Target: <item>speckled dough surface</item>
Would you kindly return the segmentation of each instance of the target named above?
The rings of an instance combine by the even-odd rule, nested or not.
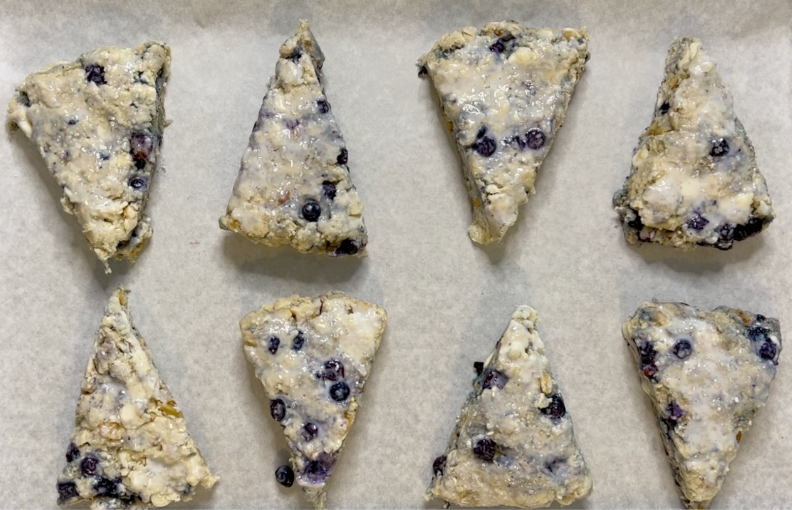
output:
[[[162,43],[148,42],[135,49],[106,47],[84,54],[76,61],[55,63],[27,77],[18,89],[8,108],[7,126],[10,130],[21,129],[34,143],[45,160],[48,169],[63,190],[62,206],[67,213],[75,215],[90,246],[109,271],[107,261],[111,258],[133,260],[153,232],[145,210],[153,175],[159,155],[165,121],[164,112],[164,89],[170,67],[170,50]]]
[[[697,245],[710,246],[725,250],[730,249],[734,243],[759,233],[775,218],[765,179],[757,167],[753,146],[733,109],[733,98],[717,71],[716,62],[701,49],[701,40],[694,38],[677,38],[671,46],[666,62],[665,78],[659,90],[652,122],[641,137],[633,158],[631,172],[623,188],[614,195],[614,205],[622,220],[626,240],[631,244],[650,242],[686,249]]]
[[[295,296],[278,301],[244,317],[240,324],[247,359],[252,363],[270,401],[271,415],[281,426],[292,454],[291,461],[296,480],[316,508],[324,508],[326,485],[339,458],[345,440],[350,430],[387,321],[386,312],[380,307],[336,292],[315,298],[302,298]]]
[[[113,294],[106,309],[82,385],[71,442],[66,451],[67,464],[57,482],[58,504],[62,506],[88,500],[93,510],[138,509],[164,506],[172,502],[191,500],[197,485],[210,488],[218,479],[211,474],[188,429],[186,422],[177,404],[153,363],[151,353],[132,323],[125,290],[121,288]]]
[[[222,228],[241,233],[251,240],[271,246],[290,245],[302,252],[313,252],[331,255],[364,255],[368,237],[362,214],[362,204],[351,181],[347,165],[348,152],[324,91],[321,74],[324,57],[306,22],[302,20],[296,34],[282,45],[275,75],[271,80],[242,161],[240,170],[225,215],[219,220]]]
[[[548,507],[555,501],[565,505],[587,495],[592,490],[592,480],[574,435],[571,417],[566,410],[563,398],[552,375],[543,344],[535,328],[538,321],[537,311],[527,306],[520,306],[513,314],[507,329],[487,360],[475,368],[481,371],[472,384],[474,388],[463,408],[445,454],[435,460],[433,468],[435,475],[427,492],[427,500],[433,497],[464,506],[490,507],[507,506],[526,508]]]
[[[519,206],[527,202],[527,195],[533,193],[536,174],[551,147],[562,124],[568,104],[588,58],[586,29],[531,29],[510,21],[489,24],[480,29],[466,27],[442,37],[429,52],[420,58],[421,74],[428,74],[438,94],[444,115],[449,121],[461,160],[466,186],[473,204],[473,222],[467,231],[474,242],[484,244],[500,240],[517,218]]]
[[[655,413],[665,449],[683,500],[691,508],[705,509],[721,488],[730,463],[735,458],[741,438],[749,429],[755,414],[767,399],[782,347],[779,322],[774,319],[732,308],[720,307],[712,311],[703,311],[681,303],[652,303],[646,302],[623,326],[624,337],[639,366],[642,387],[649,396]]]

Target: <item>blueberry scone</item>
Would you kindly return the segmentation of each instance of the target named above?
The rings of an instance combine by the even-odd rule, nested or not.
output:
[[[756,412],[767,400],[770,385],[774,378],[782,346],[778,320],[727,307],[719,307],[712,311],[703,311],[682,303],[654,303],[646,302],[623,326],[623,335],[639,367],[642,387],[649,397],[657,419],[666,453],[684,502],[692,509],[705,509],[721,488],[730,463],[735,458],[741,438],[749,429]]]
[[[244,317],[240,323],[246,357],[252,363],[270,401],[271,416],[280,424],[291,452],[291,466],[281,466],[275,474],[279,482],[289,487],[295,480],[318,510],[324,507],[326,485],[339,458],[346,437],[350,430],[387,321],[386,312],[380,307],[337,292],[313,298],[292,297],[280,300]]]
[[[537,172],[548,152],[563,121],[568,104],[588,58],[586,29],[526,28],[513,21],[489,23],[481,29],[466,27],[444,36],[419,60],[420,74],[428,74],[434,84],[445,116],[453,133],[461,159],[465,182],[473,207],[473,221],[468,230],[471,240],[481,244],[499,241],[517,218],[519,205],[527,202],[527,195],[535,193],[534,183]]]
[[[733,109],[733,99],[717,70],[715,61],[702,50],[700,40],[695,38],[678,38],[672,43],[666,62],[665,77],[658,92],[653,121],[640,138],[632,160],[632,168],[623,188],[616,193],[613,200],[615,209],[620,216],[627,242],[633,244],[650,242],[685,249],[701,245],[726,250],[732,248],[734,241],[740,241],[759,233],[771,223],[775,216],[765,180],[757,167],[753,146]]]
[[[158,160],[165,121],[164,93],[170,65],[170,49],[162,43],[148,42],[134,49],[106,47],[84,54],[75,61],[55,63],[27,77],[19,87],[9,106],[7,124],[9,130],[21,129],[35,144],[45,161],[49,171],[63,190],[62,205],[67,213],[75,215],[90,246],[110,273],[107,261],[112,258],[134,260],[153,232],[145,210],[153,175]]]
[[[173,502],[190,500],[198,484],[208,489],[218,480],[211,473],[188,430],[186,422],[171,393],[153,363],[152,356],[143,339],[132,323],[125,289],[120,288],[111,297],[101,324],[81,387],[81,395],[77,406],[75,426],[66,454],[66,466],[57,482],[58,504],[62,506],[87,501],[93,510],[116,510],[161,507]]]
[[[427,499],[437,498],[463,506],[489,507],[502,506],[537,508],[549,506],[556,501],[564,506],[587,495],[592,490],[592,480],[574,435],[571,417],[566,409],[563,397],[552,375],[543,343],[535,329],[538,319],[536,311],[527,306],[519,306],[513,315],[507,329],[486,361],[474,365],[478,374],[473,383],[473,390],[464,406],[445,453],[433,462],[434,477],[426,495]]]
[[[241,163],[241,167],[225,215],[220,220],[221,228],[241,233],[252,241],[270,246],[290,245],[301,252],[321,253],[333,256],[366,254],[367,233],[362,214],[363,207],[350,177],[348,166],[348,151],[324,91],[321,72],[324,56],[306,21],[302,20],[296,33],[281,46],[275,74],[271,79]]]

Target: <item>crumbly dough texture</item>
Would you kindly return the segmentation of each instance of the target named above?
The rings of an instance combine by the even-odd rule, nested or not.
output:
[[[290,245],[301,252],[321,253],[333,256],[344,255],[365,256],[368,237],[362,214],[363,207],[351,179],[347,165],[348,155],[344,140],[324,91],[321,73],[324,57],[306,21],[302,20],[295,35],[281,46],[275,74],[271,79],[249,141],[225,216],[220,218],[221,228],[241,233],[254,242],[272,246]]]
[[[535,193],[534,183],[537,172],[554,141],[575,87],[589,57],[587,50],[588,39],[585,28],[578,29],[526,28],[513,21],[489,23],[481,29],[467,27],[443,36],[430,51],[419,59],[420,73],[430,77],[438,94],[444,115],[449,122],[461,159],[466,186],[473,204],[473,222],[467,231],[475,243],[486,244],[500,240],[517,218],[519,206],[527,202],[529,194]]]
[[[648,394],[655,413],[666,453],[683,500],[691,509],[705,509],[719,491],[744,434],[749,430],[756,412],[767,400],[770,385],[774,378],[782,344],[778,320],[727,307],[719,307],[712,311],[700,310],[683,303],[662,303],[646,302],[623,324],[623,335],[639,367],[642,388]]]
[[[90,246],[110,273],[107,261],[112,258],[134,260],[152,234],[152,229],[145,210],[165,125],[164,94],[170,66],[170,49],[162,43],[149,41],[134,49],[106,47],[84,54],[76,61],[55,63],[27,77],[17,89],[8,109],[7,126],[10,131],[19,128],[31,139],[44,159],[49,171],[63,190],[62,206],[67,213],[75,215]]]
[[[280,300],[244,317],[240,323],[246,357],[253,365],[271,403],[271,414],[281,426],[292,454],[291,461],[297,483],[317,509],[324,508],[326,485],[339,458],[346,437],[350,430],[387,321],[386,313],[381,307],[350,297],[338,291],[314,298],[292,297]]]
[[[641,137],[632,160],[632,168],[623,188],[616,193],[613,200],[615,209],[621,217],[625,238],[629,244],[656,243],[688,250],[698,245],[728,250],[734,243],[759,233],[771,223],[775,216],[765,179],[758,169],[753,146],[733,109],[733,99],[717,70],[715,61],[704,52],[699,39],[686,37],[677,39],[672,43],[666,62],[665,77],[658,93],[653,121]]]
[[[188,430],[186,422],[174,398],[153,363],[152,356],[143,338],[132,323],[125,288],[120,288],[113,294],[105,311],[81,388],[81,395],[77,406],[75,426],[66,455],[67,464],[58,480],[59,505],[63,506],[88,500],[93,510],[139,509],[164,506],[173,502],[190,500],[197,486],[212,487],[217,480],[211,473]]]
[[[557,501],[564,506],[587,495],[592,490],[592,480],[574,435],[571,416],[566,411],[561,394],[552,374],[543,343],[535,329],[538,319],[536,311],[529,306],[520,306],[514,313],[506,330],[487,360],[481,373],[473,382],[473,390],[463,408],[445,454],[435,461],[435,475],[426,494],[427,499],[437,498],[463,506],[487,507],[506,506],[525,508],[546,507]]]

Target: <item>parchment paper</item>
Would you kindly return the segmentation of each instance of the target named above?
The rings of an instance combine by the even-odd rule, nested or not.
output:
[[[288,459],[284,439],[269,415],[266,397],[243,356],[238,320],[247,312],[292,293],[315,295],[335,288],[384,306],[389,314],[388,328],[356,422],[330,486],[330,508],[442,507],[422,500],[434,457],[442,452],[473,377],[472,362],[486,358],[517,304],[531,304],[543,318],[539,328],[594,480],[594,493],[575,508],[681,508],[656,427],[619,327],[644,299],[677,300],[708,308],[727,304],[778,318],[791,342],[790,249],[792,182],[789,177],[792,124],[792,8],[787,0],[761,2],[511,1],[290,2],[18,1],[0,2],[0,105],[5,105],[27,73],[104,45],[134,46],[150,38],[166,41],[174,53],[165,109],[173,124],[164,132],[163,167],[155,179],[149,209],[156,233],[135,266],[115,262],[109,276],[88,248],[75,222],[59,205],[60,190],[23,134],[0,138],[0,508],[54,508],[55,481],[62,467],[86,362],[108,296],[119,283],[130,287],[132,312],[219,483],[178,508],[295,508],[308,506],[297,487],[288,490],[276,484],[273,470]],[[445,130],[430,83],[417,77],[416,59],[446,31],[510,18],[534,26],[588,26],[592,57],[573,97],[564,126],[538,177],[537,191],[504,241],[487,249],[471,244],[465,232],[472,216],[455,150]],[[652,246],[636,249],[626,246],[609,203],[627,174],[636,139],[650,121],[668,46],[676,35],[700,36],[734,95],[736,108],[755,146],[778,216],[768,231],[725,252],[703,249],[688,253]],[[258,246],[218,228],[280,44],[295,31],[299,18],[308,18],[326,57],[327,94],[349,147],[349,165],[364,205],[370,240],[368,259],[326,259]],[[758,413],[713,508],[792,508],[792,351],[783,353],[767,406]]]

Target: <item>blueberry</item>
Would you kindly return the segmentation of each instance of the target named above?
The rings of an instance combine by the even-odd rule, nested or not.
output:
[[[324,181],[322,184],[322,193],[326,196],[333,201],[336,196],[336,192],[337,192],[335,184],[329,181]]]
[[[544,465],[547,470],[548,471],[553,474],[558,474],[564,470],[567,466],[566,460],[563,458],[559,458],[545,463]]]
[[[757,314],[756,317],[756,321],[758,322],[762,322],[766,321],[766,317],[760,314]]]
[[[303,475],[309,483],[315,484],[325,482],[330,475],[336,461],[335,457],[323,452],[318,457],[316,460],[312,460],[307,463],[303,471]]]
[[[296,48],[288,58],[295,62],[297,62],[299,59],[302,53],[299,48]]]
[[[656,352],[654,346],[651,341],[645,340],[641,340],[640,343],[637,343],[637,351],[640,357],[641,363],[643,365],[651,364],[655,360]]]
[[[317,222],[321,214],[321,207],[315,200],[309,200],[305,202],[302,208],[302,215],[305,220],[309,222]]]
[[[508,381],[508,378],[502,373],[497,370],[492,369],[485,377],[483,383],[483,389],[487,389],[489,388],[496,387],[499,389],[503,389],[505,385]]]
[[[762,231],[764,225],[762,220],[758,218],[751,218],[746,225],[737,225],[734,230],[734,236],[735,240],[740,241],[757,234]]]
[[[634,215],[633,219],[628,221],[627,224],[629,227],[635,230],[639,231],[643,229],[644,225],[642,222],[641,218],[637,211],[633,211]]]
[[[306,441],[310,441],[315,438],[318,433],[318,427],[313,423],[309,422],[304,425],[302,432],[302,436]]]
[[[545,144],[546,140],[546,136],[542,130],[538,127],[534,127],[526,133],[526,144],[530,149],[535,150],[541,149]]]
[[[348,152],[346,148],[341,148],[339,155],[337,157],[337,164],[340,165],[346,165],[348,161]]]
[[[700,231],[710,222],[705,218],[698,212],[694,212],[691,216],[686,223],[687,227],[693,230]]]
[[[141,191],[146,189],[147,183],[145,179],[140,177],[135,177],[129,180],[129,186],[136,190]]]
[[[336,255],[355,255],[360,250],[359,244],[355,241],[350,239],[346,239],[341,242],[339,246],[336,250]]]
[[[659,112],[663,115],[664,115],[668,112],[670,108],[670,104],[666,101],[659,107]]]
[[[77,446],[73,443],[71,443],[68,448],[66,454],[66,459],[69,463],[75,460],[80,457],[80,452]]]
[[[477,441],[473,447],[473,451],[478,457],[486,462],[492,462],[494,459],[496,451],[496,446],[495,442],[488,438],[484,438]]]
[[[765,341],[761,346],[759,350],[759,356],[763,359],[770,360],[774,360],[775,356],[776,356],[777,350],[774,344],[770,341]]]
[[[81,461],[80,467],[82,474],[86,476],[91,476],[96,474],[99,462],[97,458],[92,455],[88,455]]]
[[[495,152],[497,147],[495,140],[487,136],[483,136],[474,142],[471,146],[471,148],[482,156],[487,157],[491,156]]]
[[[680,359],[685,359],[692,354],[692,346],[690,341],[686,339],[680,339],[674,344],[673,349],[674,354]]]
[[[490,51],[494,52],[495,53],[501,53],[505,50],[505,46],[503,41],[499,39],[493,44],[489,47]]]
[[[665,420],[667,424],[671,429],[675,428],[678,424],[681,418],[685,413],[683,409],[675,402],[671,401],[668,405],[666,411],[668,416]]]
[[[547,407],[539,409],[541,412],[546,415],[553,419],[559,419],[565,416],[566,412],[565,405],[562,396],[559,394],[554,394],[549,397],[550,402]]]
[[[350,393],[350,388],[344,381],[333,384],[329,391],[331,397],[334,401],[341,402],[345,401],[348,397]]]
[[[21,104],[26,107],[30,107],[31,103],[29,97],[26,93],[20,93],[17,99],[17,101]]]
[[[154,148],[154,138],[147,133],[143,132],[133,132],[130,137],[130,152],[137,165],[139,161],[144,161],[143,166],[145,166],[145,161],[147,161]]]
[[[418,76],[423,76],[428,74],[428,70],[427,70],[426,66],[420,66]]]
[[[112,497],[117,497],[120,495],[118,490],[118,486],[121,480],[119,479],[111,479],[106,477],[102,477],[95,482],[93,488],[97,495],[101,496]]]
[[[475,371],[477,375],[481,375],[483,371],[484,367],[484,363],[480,361],[476,361],[478,362],[474,362],[473,366]]]
[[[730,148],[728,143],[724,138],[719,138],[712,141],[712,147],[710,152],[710,156],[714,158],[720,157],[726,155],[729,151]]]
[[[331,359],[324,363],[323,370],[318,376],[322,379],[332,381],[339,381],[344,378],[345,374],[343,363],[339,360],[335,359]]]
[[[302,332],[298,331],[297,335],[295,337],[292,341],[292,350],[299,351],[303,346],[305,342],[305,338]]]
[[[64,500],[72,499],[78,496],[77,488],[75,482],[71,481],[57,481],[57,490],[60,497]]]
[[[644,376],[651,380],[654,380],[654,376],[655,376],[658,370],[656,365],[653,363],[642,366],[642,369]]]
[[[275,399],[270,401],[270,410],[272,418],[279,422],[281,422],[285,418],[286,412],[286,408],[285,404],[282,399]]]
[[[71,126],[72,126],[77,124],[77,120],[75,119],[71,119],[66,123]]]
[[[278,483],[286,487],[291,487],[294,482],[294,473],[291,467],[287,465],[281,465],[276,469],[275,474],[276,479]]]
[[[746,334],[749,339],[754,342],[763,342],[767,340],[767,335],[770,331],[761,326],[757,325],[746,328]]]
[[[268,350],[272,355],[276,354],[280,344],[280,340],[277,336],[273,336],[269,338],[268,343]]]
[[[330,106],[328,102],[324,99],[319,99],[321,100],[317,100],[317,104],[318,110],[320,114],[324,114],[330,111]]]
[[[104,68],[96,64],[92,64],[85,67],[85,77],[88,82],[93,82],[98,86],[106,84],[104,73]]]
[[[433,465],[433,471],[435,476],[443,474],[444,469],[446,464],[447,458],[445,455],[441,455],[434,460]]]
[[[285,119],[285,124],[287,128],[291,131],[295,130],[300,124],[300,121],[297,119]]]

